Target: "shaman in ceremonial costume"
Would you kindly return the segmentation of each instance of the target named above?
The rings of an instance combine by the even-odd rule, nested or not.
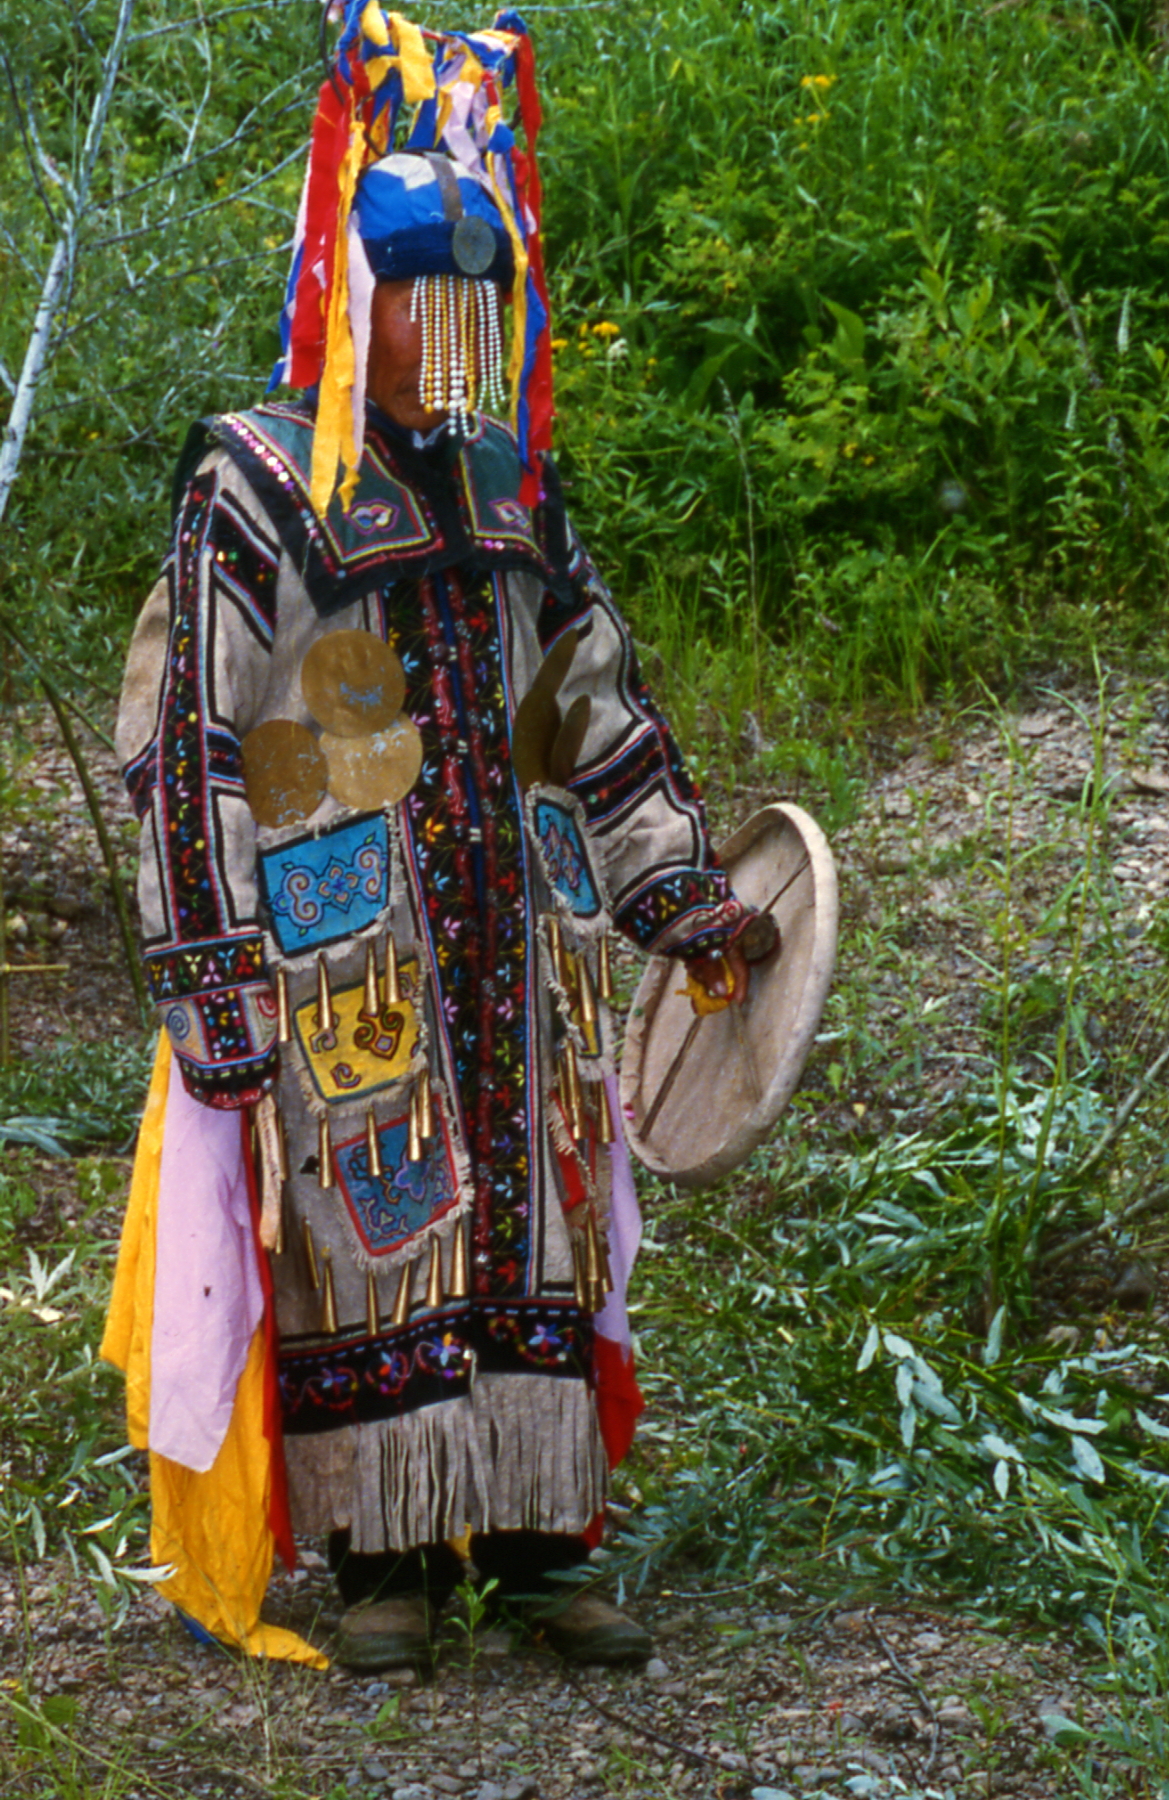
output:
[[[323,87],[289,293],[281,376],[312,396],[208,420],[188,440],[166,573],[141,617],[130,659],[118,741],[143,833],[141,895],[149,976],[175,1069],[154,1096],[162,1134],[147,1441],[155,1456],[156,1559],[176,1564],[174,1599],[213,1634],[289,1655],[255,1620],[272,1550],[296,1531],[329,1535],[345,1596],[383,1600],[347,1615],[341,1654],[369,1665],[423,1657],[432,1614],[461,1568],[451,1541],[515,1593],[583,1557],[638,1407],[622,1299],[636,1221],[613,1073],[608,931],[615,926],[644,951],[684,958],[717,995],[735,961],[719,959],[747,918],[712,856],[701,806],[668,730],[643,686],[627,630],[568,521],[548,448],[551,402],[548,308],[540,261],[535,94],[530,43],[515,14],[471,38],[425,32],[360,4],[349,8],[334,80]],[[231,1517],[225,1454],[261,1455],[259,1541],[237,1549],[253,1589],[215,1559],[216,1517]],[[209,1132],[236,1222],[236,1287],[197,1241]],[[646,1635],[611,1610],[578,1600],[569,1652],[644,1656]],[[244,1381],[278,1372],[279,1420],[257,1400],[250,1436],[239,1436]],[[512,303],[512,420],[504,425],[503,296]],[[527,146],[520,156],[499,107],[513,79]],[[127,1364],[126,1329],[113,1319],[108,1353]],[[412,135],[396,150],[395,127],[414,104]],[[204,1380],[228,1399],[209,1420]]]

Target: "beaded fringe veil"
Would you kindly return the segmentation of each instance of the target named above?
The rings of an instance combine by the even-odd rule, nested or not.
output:
[[[477,409],[503,417],[507,404],[503,381],[503,352],[499,294],[494,282],[446,274],[416,276],[411,296],[411,319],[422,323],[422,356],[419,392],[421,404],[429,411],[447,412],[460,432],[467,432],[470,414]]]

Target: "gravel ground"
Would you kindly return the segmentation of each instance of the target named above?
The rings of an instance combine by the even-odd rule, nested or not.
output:
[[[148,1591],[112,1632],[89,1583],[60,1561],[0,1567],[0,1693],[66,1701],[67,1735],[14,1754],[23,1793],[362,1795],[431,1800],[447,1794],[489,1800],[585,1800],[599,1794],[727,1796],[949,1794],[1060,1796],[1076,1791],[1044,1728],[1045,1715],[1098,1719],[1096,1694],[1070,1647],[1055,1638],[997,1634],[963,1618],[909,1605],[861,1613],[815,1608],[774,1569],[732,1588],[679,1568],[630,1606],[654,1630],[657,1653],[644,1672],[568,1671],[551,1654],[497,1625],[470,1636],[452,1616],[434,1681],[251,1665],[194,1644],[162,1601]],[[1160,990],[1162,958],[1147,945],[1145,923],[1169,897],[1169,695],[1133,682],[1111,692],[1103,718],[1080,694],[997,719],[926,720],[871,733],[856,817],[833,838],[842,876],[842,971],[854,936],[894,928],[912,961],[913,982],[878,973],[867,998],[869,1025],[915,1037],[917,1068],[836,1097],[815,1123],[828,1134],[912,1127],[961,1087],[980,1052],[978,975],[995,952],[992,909],[1009,836],[1019,854],[1011,899],[1029,933],[1017,974],[1061,953],[1042,931],[1045,912],[1083,855],[1082,795],[1091,776],[1095,730],[1111,798],[1099,874],[1116,898],[1111,927],[1139,984]],[[12,984],[13,1051],[26,1055],[69,1031],[96,1038],[136,1027],[112,910],[82,795],[50,717],[30,710],[19,721],[33,752],[20,777],[37,815],[4,831],[12,962],[65,962],[64,973],[17,975]],[[339,1609],[316,1545],[306,1545],[302,1568],[273,1581],[266,1614],[327,1645]],[[1125,1274],[1102,1253],[1085,1259],[1059,1289],[1058,1312],[1087,1331],[1125,1332],[1116,1286]],[[94,776],[128,873],[134,833],[110,756],[95,755]],[[712,783],[712,812],[725,830],[776,793],[750,779],[750,762],[730,793]],[[1150,1034],[1160,1014],[1149,1005],[1105,1029]],[[46,1789],[41,1776],[55,1757],[74,1772]],[[67,1213],[59,1170],[45,1177]],[[1169,1293],[1157,1282],[1156,1314],[1169,1308]],[[823,796],[792,793],[815,813]]]

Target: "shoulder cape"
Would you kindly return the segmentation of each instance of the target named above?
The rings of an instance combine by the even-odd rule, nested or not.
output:
[[[534,513],[518,499],[522,468],[513,434],[498,422],[479,416],[469,438],[459,445],[450,440],[430,451],[419,451],[370,426],[356,491],[347,511],[336,494],[323,520],[315,513],[309,497],[314,413],[305,403],[274,403],[201,421],[191,428],[176,471],[174,497],[177,501],[202,457],[212,448],[224,448],[251,485],[301,577],[318,616],[329,617],[374,588],[453,567],[480,571],[521,570],[533,573],[562,601],[574,597],[569,570],[569,534],[556,471],[547,463],[541,504]]]

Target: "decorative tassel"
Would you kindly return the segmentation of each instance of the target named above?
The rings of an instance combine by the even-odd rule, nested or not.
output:
[[[317,984],[317,1032],[331,1032],[334,1024],[330,986],[326,958],[322,952],[318,955]]]
[[[321,1279],[311,1225],[306,1219],[303,1226],[303,1240],[306,1263],[311,1287],[315,1290],[319,1290],[321,1285]]]
[[[469,1278],[466,1235],[462,1220],[455,1222],[452,1246],[450,1280],[450,1297],[454,1299],[466,1299],[469,1292]]]
[[[428,1273],[426,1293],[426,1306],[428,1310],[435,1310],[441,1307],[443,1302],[442,1260],[440,1243],[437,1237],[432,1237],[430,1249],[430,1261]]]
[[[392,933],[388,933],[385,942],[385,973],[386,1003],[388,1007],[401,1005],[403,998],[400,981],[396,944]]]
[[[598,949],[598,990],[601,999],[607,1003],[613,999],[613,985],[610,944],[608,934],[601,937]]]
[[[321,1189],[333,1188],[335,1181],[332,1147],[329,1124],[327,1116],[320,1119],[318,1125],[318,1184]]]
[[[380,1015],[380,1005],[379,988],[374,947],[372,942],[367,942],[366,947],[362,1012],[365,1017],[377,1020]]]
[[[374,1111],[372,1107],[367,1111],[366,1128],[366,1139],[370,1178],[375,1182],[383,1179],[383,1167],[380,1155],[380,1148]]]
[[[323,1295],[321,1317],[321,1329],[324,1334],[335,1335],[338,1331],[338,1321],[331,1250],[326,1247],[323,1251]]]
[[[414,1266],[413,1262],[407,1262],[402,1267],[391,1319],[392,1327],[399,1328],[406,1324],[409,1318]]]
[[[277,1041],[281,1046],[290,1042],[292,1038],[291,1015],[286,971],[281,967],[276,974],[277,1021]]]
[[[367,1333],[370,1338],[376,1338],[380,1332],[380,1315],[375,1277],[372,1270],[368,1270],[366,1284],[366,1319]]]

